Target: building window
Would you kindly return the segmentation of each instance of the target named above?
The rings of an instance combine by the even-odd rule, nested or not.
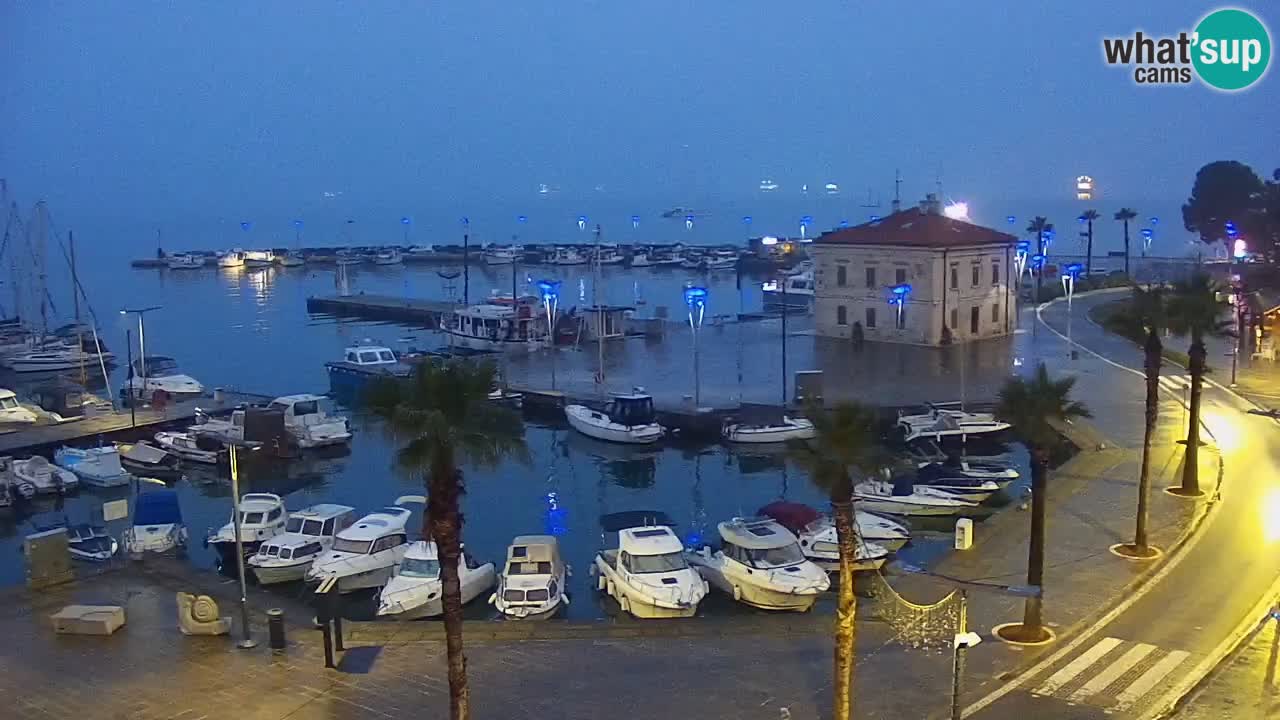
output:
[[[999,287],[1000,283],[1000,266],[999,262],[992,262],[992,287]]]
[[[876,309],[872,307],[865,308],[865,326],[872,329],[876,328]]]
[[[868,288],[874,288],[877,286],[876,275],[876,267],[866,267],[866,284]]]
[[[993,324],[998,324],[1000,320],[1000,308],[999,304],[993,304],[992,307],[992,316],[991,320]]]
[[[846,286],[847,282],[847,267],[844,265],[837,265],[837,275],[836,282],[837,286],[842,287]]]
[[[903,268],[899,268],[895,270],[895,284],[901,285],[906,283],[906,270]]]
[[[954,308],[951,311],[950,323],[950,327],[953,331],[958,329],[958,310]]]
[[[950,269],[950,289],[958,289],[959,285],[958,278],[958,265],[953,264]]]
[[[845,305],[839,305],[837,308],[837,314],[836,321],[838,325],[844,326],[848,324],[847,309]]]
[[[976,335],[979,331],[979,307],[975,305],[971,307],[970,320],[970,333]]]
[[[980,280],[980,265],[975,263],[971,268],[971,287],[978,287]]]

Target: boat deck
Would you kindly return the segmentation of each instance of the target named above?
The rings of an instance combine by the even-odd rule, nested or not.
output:
[[[122,440],[149,437],[157,431],[170,426],[190,424],[194,420],[196,408],[215,414],[229,412],[240,404],[269,402],[274,396],[237,392],[224,392],[219,399],[209,396],[175,402],[166,406],[164,410],[157,410],[150,407],[137,408],[132,418],[128,410],[107,412],[56,425],[40,425],[0,432],[0,455],[27,454],[51,450],[65,444],[76,445],[88,439],[95,441]]]

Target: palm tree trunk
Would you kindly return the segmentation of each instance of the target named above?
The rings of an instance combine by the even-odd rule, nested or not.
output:
[[[1145,353],[1146,390],[1145,405],[1145,420],[1142,455],[1140,469],[1134,545],[1140,551],[1145,552],[1148,546],[1147,525],[1148,516],[1149,474],[1150,455],[1152,439],[1157,420],[1159,384],[1162,345],[1157,331],[1153,326],[1149,331],[1144,349]]]
[[[848,492],[841,492],[842,497],[834,498],[832,503],[840,556],[838,598],[835,633],[833,697],[833,717],[837,720],[851,720],[853,708],[853,679],[856,633],[856,596],[854,592],[852,565],[856,555],[856,535],[853,504],[851,496],[851,485],[846,478],[844,485],[848,485]]]
[[[1031,470],[1032,510],[1028,562],[1027,584],[1034,587],[1043,588],[1046,523],[1048,450],[1037,447],[1031,450]],[[1043,622],[1042,615],[1042,598],[1041,593],[1027,599],[1024,609],[1024,617],[1021,634],[1027,641],[1037,641],[1041,639]]]
[[[1086,278],[1091,278],[1092,249],[1093,245],[1093,221],[1090,219],[1087,226],[1087,240],[1086,263]]]
[[[1207,351],[1201,333],[1193,331],[1192,342],[1189,351],[1189,370],[1191,377],[1191,383],[1189,409],[1189,425],[1187,433],[1181,493],[1185,495],[1198,495],[1200,492],[1198,480],[1198,460],[1201,396]]]
[[[1129,224],[1127,219],[1123,221],[1124,229],[1125,266],[1125,276],[1130,278],[1130,245]]]
[[[466,672],[466,659],[463,648],[462,625],[463,621],[460,582],[458,568],[461,555],[461,535],[463,519],[459,504],[462,491],[462,471],[452,465],[451,453],[438,453],[446,457],[432,469],[427,510],[430,534],[436,545],[439,558],[446,643],[451,720],[468,720],[470,716],[469,690]]]

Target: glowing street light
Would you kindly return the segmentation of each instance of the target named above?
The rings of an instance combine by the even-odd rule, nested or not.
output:
[[[812,216],[806,215],[800,219],[800,233],[802,242],[807,240],[807,231],[809,224],[811,224],[813,220]]]
[[[904,283],[889,287],[890,295],[887,303],[896,307],[896,328],[900,330],[905,328],[904,317],[904,310],[910,293],[912,289],[911,285]]]
[[[407,247],[409,243],[409,235],[411,220],[408,216],[405,216],[400,219],[400,222],[403,226],[403,241],[405,246]]]
[[[556,349],[555,345],[556,337],[554,320],[557,312],[560,282],[544,279],[537,282],[537,286],[543,302],[547,318],[548,346],[552,351],[552,389],[556,389]]]
[[[1141,228],[1141,235],[1143,239],[1143,256],[1147,255],[1150,249],[1154,235],[1154,230],[1150,228]]]
[[[296,219],[292,221],[292,224],[295,229],[295,245],[300,244],[300,235],[304,224],[302,219]]]
[[[631,221],[633,228],[633,230],[638,228],[640,224],[641,217],[638,215],[631,215]]]
[[[694,222],[694,216],[690,214],[691,215],[686,215],[685,220],[685,224],[686,230],[692,230]]]
[[[1015,265],[1017,273],[1015,285],[1020,285],[1023,276],[1027,269],[1029,255],[1030,241],[1020,241],[1015,244]]]
[[[1006,218],[1007,223],[1013,226],[1016,222],[1016,216],[1014,215],[1008,215]]]
[[[1072,338],[1072,320],[1073,316],[1072,305],[1074,291],[1078,277],[1083,268],[1080,263],[1072,263],[1065,266],[1061,277],[1064,293],[1068,302],[1068,331],[1067,336],[1070,356],[1073,360],[1078,358],[1078,352],[1075,347]]]
[[[584,215],[580,215],[577,219],[577,224],[580,231],[586,230],[585,229],[588,217]]]
[[[1248,253],[1246,241],[1242,238],[1235,238],[1233,245],[1233,257],[1237,260],[1242,260],[1246,257]]]
[[[708,295],[707,289],[699,286],[689,286],[684,289],[683,294],[688,311],[688,318],[693,338],[694,403],[696,409],[700,404],[700,358],[698,341],[699,331],[703,322]]]

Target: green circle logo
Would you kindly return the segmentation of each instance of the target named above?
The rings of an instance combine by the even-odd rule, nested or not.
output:
[[[1271,52],[1271,41],[1266,26],[1251,13],[1237,9],[1223,9],[1212,12],[1202,19],[1196,28],[1192,61],[1199,77],[1208,85],[1219,90],[1234,91],[1249,87],[1264,75],[1269,63]]]

